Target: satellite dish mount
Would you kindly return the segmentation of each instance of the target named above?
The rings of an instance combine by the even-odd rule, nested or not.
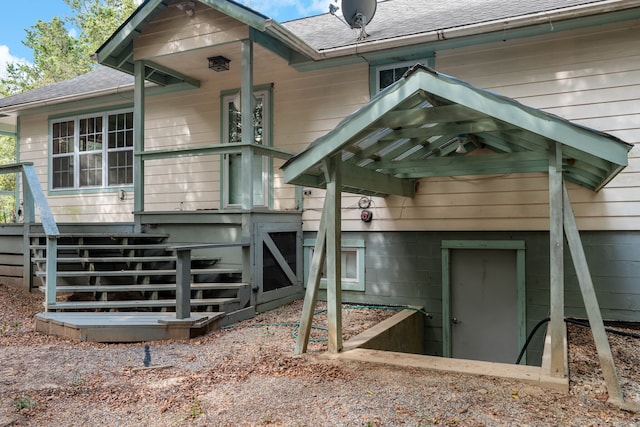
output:
[[[341,4],[344,18],[347,24],[353,29],[361,29],[357,40],[362,40],[369,36],[366,31],[366,25],[370,23],[375,13],[377,6],[377,0],[342,0]],[[330,4],[330,13],[334,15],[338,8]]]

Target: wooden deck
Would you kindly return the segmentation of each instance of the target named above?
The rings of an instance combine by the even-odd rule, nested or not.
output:
[[[175,339],[187,339],[195,337],[217,328],[226,317],[226,313],[220,312],[202,312],[192,313],[190,318],[177,321],[175,313],[165,312],[47,312],[36,314],[35,331],[74,340],[100,342],[136,342]]]

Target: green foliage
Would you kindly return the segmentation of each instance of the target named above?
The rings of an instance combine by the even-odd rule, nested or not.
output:
[[[0,80],[0,94],[5,96],[12,95],[65,80],[88,72],[95,64],[92,56],[96,51],[136,8],[135,0],[65,0],[72,10],[72,17],[56,17],[47,22],[39,20],[36,24],[26,31],[26,40],[22,43],[32,49],[34,60],[33,64],[8,64],[6,71],[7,76]],[[68,26],[79,31],[77,39],[71,35]]]
[[[32,410],[36,408],[37,405],[38,407],[38,402],[31,398],[27,396],[21,396],[14,398],[14,405],[17,411],[28,410]]]

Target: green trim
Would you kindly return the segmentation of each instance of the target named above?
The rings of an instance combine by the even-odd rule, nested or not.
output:
[[[250,27],[250,34],[252,34],[255,42],[273,53],[279,56],[288,62],[289,62],[293,53],[292,49],[284,43],[280,41],[265,33],[258,31]]]
[[[264,196],[265,204],[268,209],[273,209],[275,197],[274,185],[273,160],[274,157],[288,160],[294,154],[273,148],[274,142],[274,83],[266,83],[268,84],[253,85],[253,94],[260,92],[267,92],[268,126],[268,145],[263,145],[240,143],[229,144],[224,142],[225,138],[224,130],[225,116],[226,111],[224,98],[238,93],[242,90],[239,88],[221,90],[219,98],[220,108],[220,144],[209,146],[201,147],[188,151],[196,153],[195,155],[243,153],[243,148],[249,148],[253,156],[254,155],[268,156],[268,177],[267,192]],[[221,174],[220,185],[221,205],[223,207],[227,189],[225,183],[225,161],[222,155],[220,157],[220,168]]]
[[[341,253],[352,249],[356,252],[358,272],[357,281],[341,278],[341,289],[344,291],[349,291],[364,292],[366,289],[365,266],[365,241],[360,239],[341,239]],[[304,282],[306,287],[309,278],[312,253],[311,249],[316,247],[316,239],[304,239],[303,243],[304,261]],[[327,289],[327,278],[320,278],[320,289]],[[344,272],[344,265],[341,270]]]
[[[52,115],[48,117],[47,126],[47,194],[51,196],[57,196],[69,194],[89,194],[105,192],[114,192],[123,189],[128,189],[133,188],[133,184],[109,185],[107,181],[100,187],[56,188],[52,188],[53,181],[52,176],[53,172],[52,137],[51,132],[53,123],[66,120],[68,121],[73,120],[75,122],[86,116],[95,116],[100,115],[106,120],[109,115],[116,114],[134,112],[133,104],[125,104],[126,106],[120,105],[118,109],[113,106],[103,108],[98,108],[89,110],[69,112],[61,114]],[[108,156],[103,156],[102,165],[103,169]],[[75,140],[74,143],[74,159],[76,155],[75,150]],[[134,124],[134,133],[135,131],[135,122]],[[135,153],[133,148],[131,152]],[[74,168],[74,174],[77,172]]]
[[[202,3],[234,19],[260,31],[264,31],[266,28],[267,17],[256,13],[247,8],[240,5],[240,4],[223,0],[198,0]]]
[[[525,251],[526,247],[524,241],[501,240],[444,240],[441,245],[442,261],[442,327],[443,357],[452,357],[451,320],[451,300],[450,249],[476,249],[499,250],[516,250],[516,267],[517,299],[516,303],[518,314],[517,324],[518,342],[518,348],[522,348],[526,340],[526,264]],[[522,359],[526,364],[526,353]]]
[[[131,40],[139,34],[142,27],[146,26],[146,22],[152,15],[169,6],[162,0],[147,0],[126,20],[96,52],[96,58],[98,63],[102,63],[110,56],[115,53],[122,51],[122,44],[126,43],[131,46]]]
[[[408,55],[404,56],[391,55],[379,58],[375,60],[369,61],[369,84],[370,96],[372,97],[379,92],[378,87],[379,80],[378,75],[382,68],[389,69],[389,66],[394,66],[391,68],[397,68],[414,65],[419,62],[428,67],[435,68],[435,54],[432,50],[426,55],[418,55],[413,49]]]
[[[429,53],[481,45],[486,44],[539,36],[549,34],[622,22],[640,18],[640,7],[612,12],[602,13],[595,15],[515,28],[475,35],[439,40],[435,40],[419,44],[408,45],[400,48],[387,49],[381,51],[350,54],[348,56],[316,61],[311,60],[305,56],[294,52],[291,57],[290,64],[297,70],[302,72],[313,71],[365,62],[372,64],[383,63],[393,58],[408,59],[420,57],[428,57]]]
[[[112,105],[102,108],[95,108],[83,110],[76,110],[72,112],[61,113],[48,116],[49,126],[52,121],[56,121],[61,119],[74,118],[80,116],[89,115],[98,113],[103,114],[107,114],[115,112],[122,110],[127,110],[131,111],[134,107],[134,103],[125,103],[127,104]]]
[[[112,193],[120,192],[118,191],[122,190],[129,191],[134,191],[134,186],[130,184],[120,186],[98,187],[84,187],[80,189],[49,189],[47,193],[51,196],[62,196],[66,195],[89,194]]]
[[[447,249],[504,249],[525,250],[525,241],[501,240],[443,240],[440,248]]]

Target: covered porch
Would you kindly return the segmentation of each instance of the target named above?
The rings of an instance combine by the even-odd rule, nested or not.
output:
[[[343,350],[341,318],[341,192],[376,196],[397,195],[410,198],[415,196],[419,179],[438,176],[466,176],[520,173],[548,173],[549,202],[550,320],[542,366],[537,368],[537,376],[568,388],[566,353],[566,329],[564,323],[564,278],[563,247],[566,238],[578,279],[585,308],[595,340],[601,366],[611,401],[619,405],[625,405],[569,196],[569,185],[578,185],[598,192],[627,165],[627,154],[632,146],[615,137],[571,123],[563,119],[520,104],[513,100],[475,87],[417,64],[396,83],[380,93],[367,104],[340,123],[335,129],[317,140],[306,150],[288,161],[283,167],[286,182],[327,190],[307,286],[296,353],[305,353],[323,265],[327,267],[327,292],[329,323],[329,352],[337,355]],[[442,308],[443,356],[451,356],[451,314],[444,295]],[[443,290],[449,285],[443,269]],[[531,367],[522,367],[526,375],[531,375]],[[443,246],[443,266],[448,252]],[[518,367],[508,366],[516,373]],[[350,357],[346,351],[341,357]]]

